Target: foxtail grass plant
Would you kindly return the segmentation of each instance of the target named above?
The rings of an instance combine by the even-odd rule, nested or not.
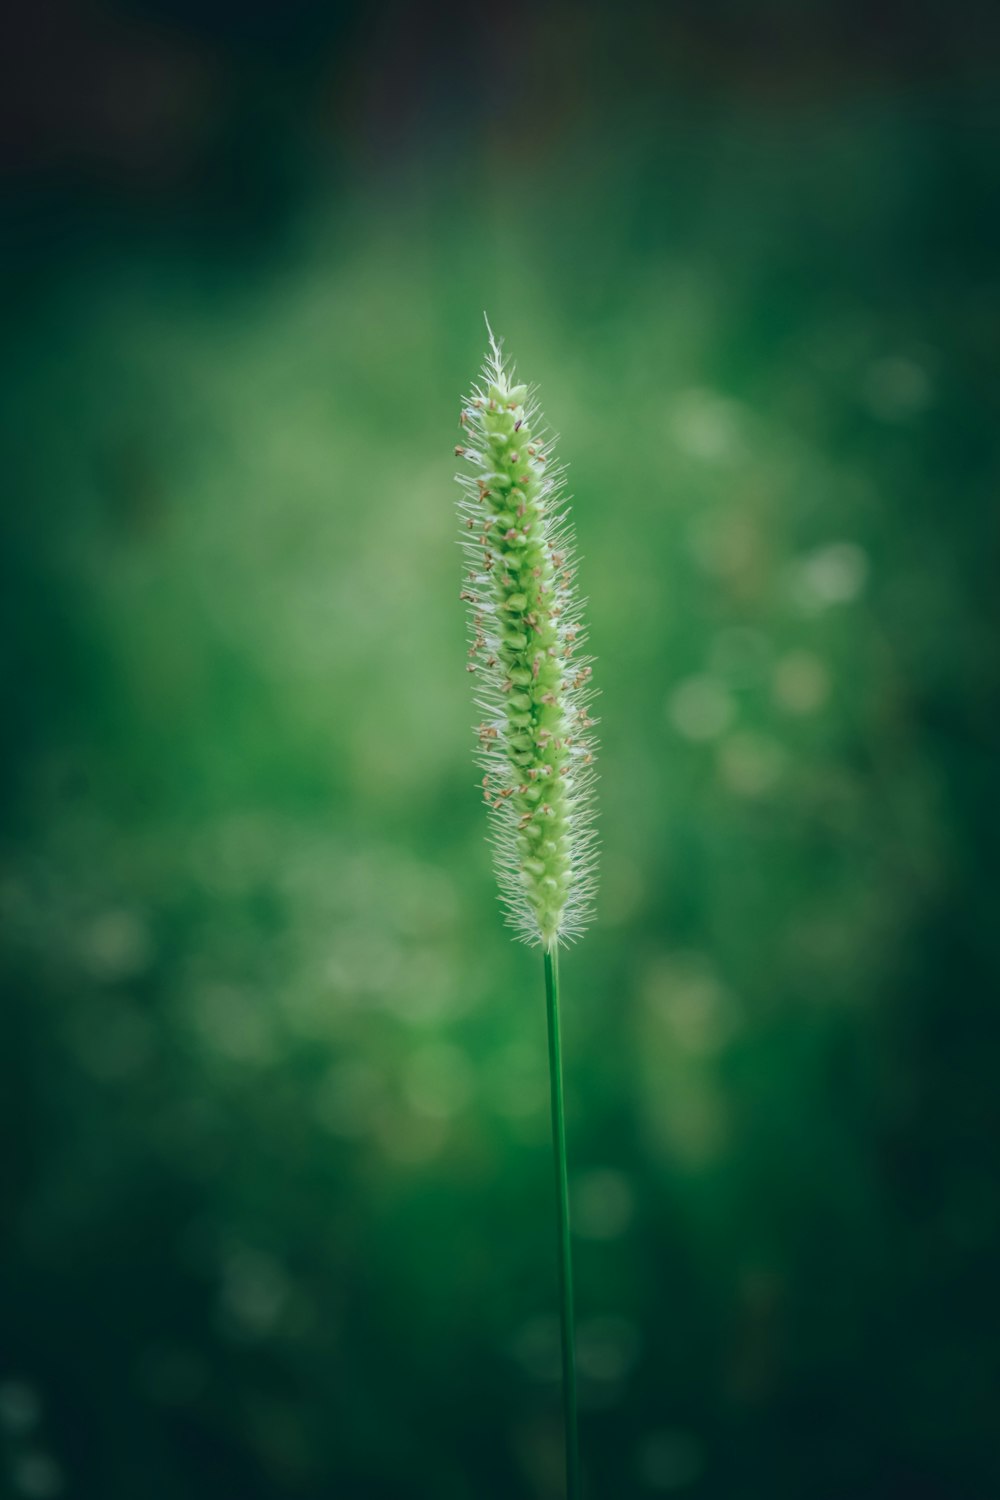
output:
[[[574,545],[562,475],[532,390],[518,382],[490,329],[490,349],[478,382],[460,412],[463,439],[454,451],[465,462],[459,507],[467,570],[461,596],[468,605],[471,628],[468,667],[476,685],[477,731],[483,795],[489,809],[497,875],[508,922],[523,941],[542,947],[547,1014],[552,1130],[556,1186],[567,1497],[577,1500],[580,1493],[572,1274],[559,1003],[559,946],[581,935],[591,915],[595,876],[591,660],[581,652],[585,641],[581,599],[575,585]]]

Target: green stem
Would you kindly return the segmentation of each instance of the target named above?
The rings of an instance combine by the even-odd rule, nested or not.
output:
[[[548,1033],[551,1109],[558,1220],[558,1254],[562,1341],[562,1362],[566,1463],[566,1500],[580,1500],[580,1486],[571,1241],[570,1236],[568,1179],[562,1069],[557,948],[545,948],[544,956]]]

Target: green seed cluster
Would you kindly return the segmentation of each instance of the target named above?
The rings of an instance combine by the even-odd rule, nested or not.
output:
[[[483,716],[477,728],[485,800],[492,810],[499,882],[512,924],[528,940],[550,946],[579,934],[586,922],[593,892],[592,767],[590,660],[579,655],[583,638],[567,510],[547,439],[526,386],[514,383],[493,338],[482,378],[460,415],[466,439],[455,449],[472,470],[458,478],[464,494],[459,506],[468,569],[462,596],[469,605],[472,633],[468,667],[480,687],[476,702]]]

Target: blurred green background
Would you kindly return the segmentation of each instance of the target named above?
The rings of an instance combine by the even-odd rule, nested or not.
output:
[[[585,1459],[593,1500],[994,1500],[1000,1489],[996,780],[1000,29],[993,7],[830,4],[438,7],[49,0],[13,21],[4,54],[2,670],[0,1492],[40,1500],[541,1500],[561,1494],[556,1288],[540,960],[501,927],[476,787],[452,478],[459,404],[484,353],[483,308],[541,398],[569,464],[600,690],[602,890],[598,923],[563,965]]]

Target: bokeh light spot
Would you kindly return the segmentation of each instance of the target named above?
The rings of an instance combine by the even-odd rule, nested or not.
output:
[[[683,737],[695,741],[706,741],[716,738],[724,732],[735,717],[736,705],[723,683],[712,677],[703,675],[689,678],[679,684],[670,695],[667,707],[670,720],[674,727]]]

